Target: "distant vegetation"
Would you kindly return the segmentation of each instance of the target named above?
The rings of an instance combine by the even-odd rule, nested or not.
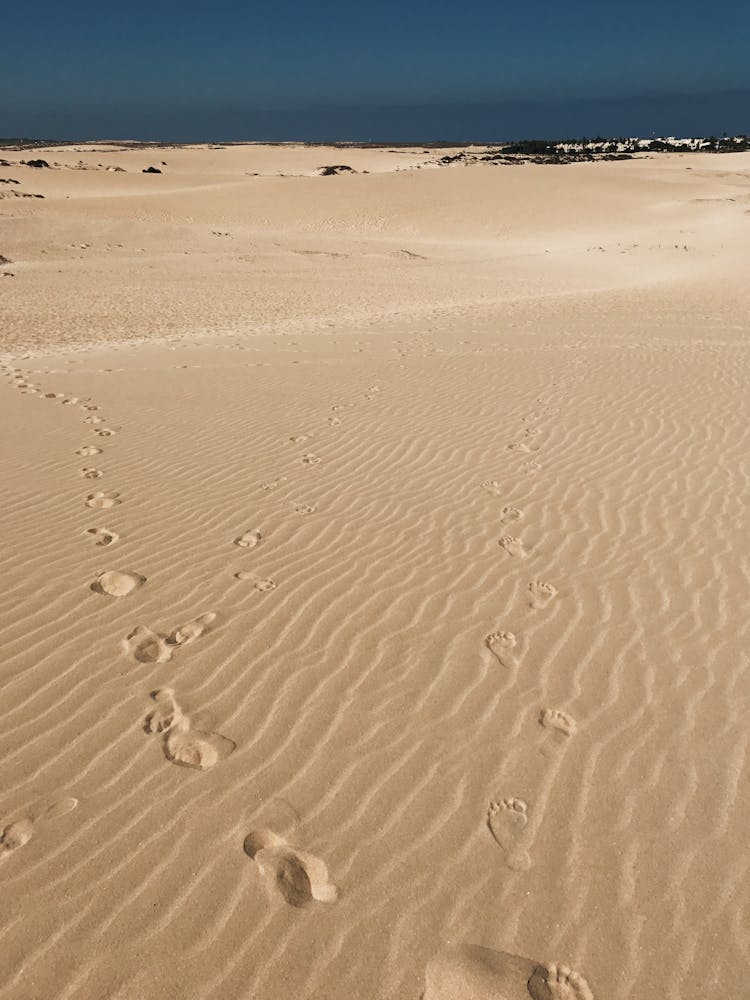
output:
[[[417,145],[432,149],[458,148],[465,150],[470,146],[492,147],[492,153],[483,155],[496,158],[517,156],[552,158],[549,162],[570,162],[574,160],[605,157],[620,158],[643,152],[693,152],[697,151],[718,153],[750,151],[750,139],[747,135],[729,136],[725,133],[720,137],[715,136],[686,138],[666,137],[641,138],[635,137],[586,137],[566,140],[530,139],[497,144],[480,140],[462,141],[445,140],[432,142],[392,143],[357,142],[301,142],[305,146],[333,148],[412,148]],[[78,146],[82,140],[62,140],[0,137],[0,149],[24,150],[56,146]],[[109,142],[85,141],[86,146],[103,145],[137,149],[160,148],[177,148],[195,143],[147,142],[132,140]],[[282,146],[286,143],[247,139],[254,144]],[[238,141],[224,143],[227,147],[246,144]],[[476,160],[478,153],[470,153],[471,158]],[[460,153],[451,159],[460,159]],[[215,145],[211,148],[225,148]]]

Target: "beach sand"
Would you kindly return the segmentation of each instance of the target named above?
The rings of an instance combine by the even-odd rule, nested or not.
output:
[[[0,190],[0,271],[3,605],[0,627],[0,999],[5,1000],[419,1000],[524,1000],[670,1000],[742,997],[750,970],[748,584],[750,155],[669,154],[614,163],[435,167],[440,151],[247,146],[140,149],[111,144],[4,153]],[[537,964],[570,967],[584,978],[546,982]],[[348,164],[357,172],[317,176],[326,164]],[[17,164],[31,156],[59,165],[45,170]]]

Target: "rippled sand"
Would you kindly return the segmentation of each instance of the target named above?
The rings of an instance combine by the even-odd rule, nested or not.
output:
[[[15,189],[46,196],[0,200],[0,277],[3,590],[0,673],[0,997],[4,1000],[187,998],[206,1000],[524,1000],[692,1000],[740,996],[750,966],[748,868],[748,368],[750,155],[671,155],[598,165],[433,167],[436,152],[254,147],[140,150],[93,146],[3,154],[9,160],[41,155],[57,168],[0,167]],[[349,163],[358,173],[317,177],[318,166]]]

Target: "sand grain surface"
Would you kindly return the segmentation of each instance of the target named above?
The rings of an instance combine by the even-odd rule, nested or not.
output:
[[[748,293],[745,252],[750,234],[750,156],[691,154],[572,166],[433,167],[435,152],[252,147],[137,150],[112,145],[38,151],[54,168],[0,167],[44,199],[3,198],[0,204],[0,278],[3,590],[0,681],[0,997],[4,1000],[187,998],[191,1000],[454,1000],[531,995],[557,1000],[690,1000],[734,996],[749,970],[748,819]],[[318,166],[347,162],[358,172],[320,178]],[[544,972],[535,963],[563,962],[586,978]]]

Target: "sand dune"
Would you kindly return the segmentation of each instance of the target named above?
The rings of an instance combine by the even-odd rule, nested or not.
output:
[[[19,1000],[168,997],[239,1000],[481,1000],[697,1000],[738,995],[748,969],[748,524],[748,293],[745,275],[750,202],[750,156],[687,154],[596,165],[428,168],[425,152],[254,147],[125,150],[115,145],[39,151],[55,169],[0,168],[45,198],[1,201],[3,355],[0,386],[4,611],[0,625],[0,893],[0,999]],[[358,173],[318,177],[318,166],[349,162]]]

